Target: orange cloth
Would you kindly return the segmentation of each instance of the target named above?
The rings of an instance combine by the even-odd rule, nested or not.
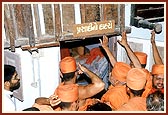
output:
[[[162,64],[154,64],[152,67],[152,72],[153,76],[155,74],[164,74],[164,65]]]
[[[121,62],[116,62],[112,70],[112,77],[113,77],[117,80],[124,82],[126,81],[126,76],[128,72],[131,68],[128,64]]]
[[[103,53],[101,52],[100,48],[93,48],[92,50],[91,48],[90,55],[87,57],[86,64],[90,64],[94,61],[92,60],[95,60],[97,56],[99,56],[99,60],[98,58],[99,61],[102,57],[104,57]]]
[[[147,82],[146,81],[145,89],[141,97],[146,97],[150,94],[149,93],[152,88],[152,77],[150,73],[147,69],[144,69],[144,70],[147,74],[146,78]]]
[[[121,106],[117,111],[146,111],[146,98],[140,97],[135,97],[131,99],[127,102],[127,103]]]
[[[73,57],[67,56],[69,57],[66,57],[60,61],[60,69],[62,73],[68,73],[76,71],[77,66],[76,65],[76,61]]]
[[[97,101],[98,103],[98,100],[93,98],[88,98],[87,100],[86,98],[84,105],[83,105],[80,107],[79,107],[78,111],[86,111],[87,107],[87,106],[95,104]]]
[[[147,54],[143,52],[134,52],[134,53],[137,57],[139,60],[141,64],[146,64],[147,62]]]
[[[159,90],[154,88],[152,88],[149,93],[150,94],[154,93],[155,92]],[[160,89],[162,90],[159,89],[164,95],[164,88]]]
[[[134,90],[141,90],[141,89],[145,88],[146,80],[147,73],[143,71],[145,70],[137,68],[133,68],[128,72],[127,77],[127,78],[126,82],[128,87]]]
[[[55,92],[55,95],[59,95],[58,96],[61,100],[63,102],[75,102],[78,98],[79,93],[78,92],[78,85],[74,84],[72,84],[64,85],[62,82],[57,88]]]
[[[120,86],[110,87],[108,91],[102,96],[101,101],[104,102],[110,102],[110,106],[112,107],[112,110],[115,110],[122,106],[123,104],[128,102],[129,98],[128,94],[127,96],[126,86],[124,85],[125,86]]]

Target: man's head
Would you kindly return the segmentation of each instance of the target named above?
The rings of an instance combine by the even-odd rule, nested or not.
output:
[[[78,86],[75,84],[67,84],[69,85],[60,84],[57,88],[56,92],[54,93],[60,98],[61,102],[59,105],[62,109],[70,110],[72,111],[73,109],[73,111],[77,110],[78,106],[76,102],[77,102],[79,95]]]
[[[112,108],[108,105],[106,103],[98,102],[92,105],[87,106],[87,110],[85,111],[112,111]]]
[[[147,63],[147,54],[143,52],[134,52],[134,53],[137,57],[140,62],[142,67],[145,68]],[[134,66],[132,62],[130,63],[131,67],[135,67]]]
[[[153,77],[152,82],[153,80],[153,87],[156,89],[160,89],[164,88],[164,65],[162,64],[154,64],[152,67],[152,72],[151,72]]]
[[[139,91],[142,93],[144,88],[145,88],[146,80],[147,73],[142,69],[137,68],[133,68],[128,72],[127,77],[127,82],[126,80],[127,85],[131,90],[134,95],[136,94],[137,95],[142,95],[139,93],[136,92]]]
[[[164,111],[164,94],[159,91],[157,91],[153,93],[148,95],[148,97],[146,99],[147,110],[150,111]]]
[[[13,91],[19,88],[20,86],[20,79],[14,66],[10,65],[4,65],[4,88],[7,90]]]
[[[77,67],[76,62],[76,60],[72,57],[69,56],[64,58],[60,61],[60,70],[63,76],[63,81],[68,81],[72,79],[73,78],[74,78]]]
[[[112,70],[112,75],[110,75],[110,81],[112,85],[115,85],[116,81],[117,82],[125,83],[126,81],[126,76],[128,72],[131,68],[128,64],[121,62],[117,62],[114,66]]]

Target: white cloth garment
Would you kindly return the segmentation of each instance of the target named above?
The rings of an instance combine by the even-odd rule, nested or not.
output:
[[[11,99],[11,95],[13,95],[13,92],[6,90],[4,90],[4,94],[2,95],[4,95],[3,102],[3,111],[6,112],[11,111],[9,112],[13,111],[16,111],[16,108],[14,102],[12,97]]]

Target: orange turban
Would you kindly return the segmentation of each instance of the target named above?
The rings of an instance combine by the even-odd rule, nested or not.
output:
[[[142,70],[144,69],[134,68],[133,68],[128,72],[127,77],[127,81],[126,82],[128,87],[134,90],[140,90],[144,88],[146,83],[146,77],[147,73],[144,71]]]
[[[76,60],[72,57],[69,56],[64,58],[60,61],[60,69],[62,73],[68,73],[76,71],[77,66],[76,65]]]
[[[147,54],[143,52],[134,52],[134,53],[137,57],[139,60],[141,64],[146,64],[147,62]]]
[[[164,74],[164,65],[162,64],[154,64],[152,67],[152,74]]]
[[[119,62],[115,63],[115,64],[112,70],[112,77],[113,77],[117,80],[122,81],[120,82],[125,82],[126,80],[126,76],[128,72],[131,68],[128,64],[122,62]]]
[[[74,84],[67,84],[69,85],[60,84],[57,88],[55,94],[55,95],[59,95],[58,96],[61,100],[63,102],[75,102],[78,98],[78,85]]]

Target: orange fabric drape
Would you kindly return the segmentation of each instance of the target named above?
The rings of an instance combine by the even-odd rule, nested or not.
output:
[[[99,61],[102,57],[104,57],[103,53],[101,52],[100,48],[93,48],[92,50],[91,48],[90,54],[87,58],[86,60],[86,64],[90,64],[94,61],[92,60],[95,60],[97,56],[99,56],[99,60],[98,58]]]
[[[120,86],[110,87],[106,93],[102,96],[101,101],[107,103],[105,102],[110,102],[110,106],[111,106],[113,110],[115,110],[122,106],[123,104],[128,102],[129,98],[128,94],[127,96],[126,86],[124,85],[125,86]]]

